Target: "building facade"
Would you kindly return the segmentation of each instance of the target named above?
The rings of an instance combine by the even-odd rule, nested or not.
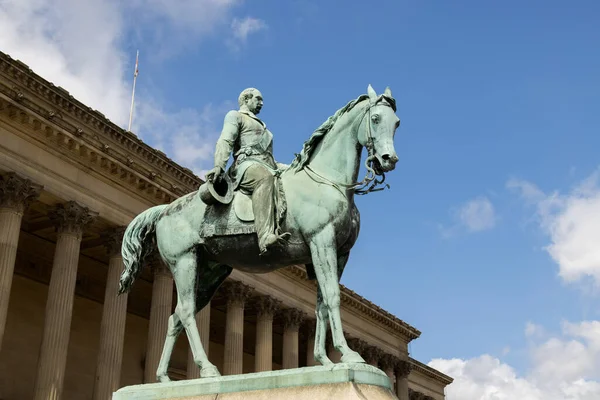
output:
[[[171,274],[155,257],[150,260],[129,294],[117,296],[119,276],[123,267],[120,248],[123,229],[137,214],[152,206],[167,203],[198,188],[202,181],[188,170],[109,121],[102,114],[77,101],[69,93],[38,76],[26,65],[0,52],[0,400],[53,400],[110,399],[112,391],[127,385],[154,381],[169,318],[177,301]],[[206,308],[196,318],[208,356],[224,375],[315,365],[312,356],[316,283],[308,280],[302,265],[260,276],[234,271]],[[444,399],[444,389],[453,379],[409,357],[407,343],[419,337],[421,332],[347,288],[342,287],[342,314],[349,343],[369,362],[387,373],[400,400]],[[179,336],[168,373],[173,380],[199,377],[199,372],[190,355],[186,335]],[[339,356],[329,343],[331,359],[338,361]]]

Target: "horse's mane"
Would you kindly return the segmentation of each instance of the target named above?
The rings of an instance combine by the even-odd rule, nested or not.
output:
[[[296,155],[289,168],[292,169],[301,170],[308,162],[313,152],[328,132],[330,132],[332,128],[340,117],[354,108],[359,103],[369,97],[368,95],[364,94],[353,100],[337,111],[315,130],[308,140],[304,144],[301,152]]]

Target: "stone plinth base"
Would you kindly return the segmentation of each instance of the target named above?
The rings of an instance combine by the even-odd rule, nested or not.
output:
[[[113,400],[256,400],[279,399],[317,400],[343,399],[370,400],[394,400],[398,398],[392,393],[390,382],[386,374],[372,366],[364,364],[336,364],[330,367],[318,366],[258,373],[189,380],[175,382],[147,384],[124,387],[113,394]]]

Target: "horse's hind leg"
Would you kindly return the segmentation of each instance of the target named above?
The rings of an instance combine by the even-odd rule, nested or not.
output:
[[[200,255],[197,257],[198,269],[196,276],[195,309],[195,314],[208,305],[211,299],[216,291],[226,278],[230,275],[232,268],[226,265],[211,262],[207,260],[201,260],[203,252],[199,249],[198,251]],[[194,361],[201,369],[200,373],[202,378],[214,376],[220,376],[218,369],[208,361],[206,354],[202,348],[202,354],[197,354],[201,357],[196,357],[196,353],[194,353]],[[201,339],[198,333],[195,318],[193,324],[196,333],[191,332],[192,335],[197,335],[197,340],[198,346],[202,347]],[[188,333],[188,339],[191,345],[194,340]],[[201,360],[203,353],[206,361]],[[208,343],[209,337],[203,339]]]
[[[167,334],[163,348],[163,350],[156,374],[158,382],[166,382],[170,381],[167,373],[168,369],[168,364],[172,354],[173,349],[177,339],[183,328],[183,324],[176,312],[169,317],[168,324]]]
[[[323,365],[332,364],[332,361],[328,358],[326,348],[326,337],[328,317],[328,311],[322,296],[321,289],[317,286],[317,303],[315,312],[316,316],[315,341],[314,344],[314,360]]]
[[[199,279],[202,275],[202,271],[198,271],[198,259],[196,253],[196,249],[192,249],[178,258],[172,269],[178,297],[175,312],[186,331],[189,343],[195,362],[201,368],[201,377],[209,377],[220,376],[216,367],[209,361],[202,345],[195,318],[196,310],[196,292],[197,285],[203,286]],[[166,366],[169,360],[170,354],[166,354],[161,360],[161,365]]]

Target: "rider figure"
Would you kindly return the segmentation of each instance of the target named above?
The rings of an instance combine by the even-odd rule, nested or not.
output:
[[[242,91],[238,98],[239,110],[231,110],[226,114],[222,131],[216,145],[214,168],[206,174],[207,180],[214,183],[221,179],[230,156],[233,152],[234,161],[228,172],[234,182],[232,190],[239,189],[251,196],[260,253],[265,253],[271,246],[282,243],[289,238],[290,234],[277,232],[275,221],[275,175],[280,169],[273,156],[272,145],[273,135],[266,127],[265,123],[257,117],[263,105],[262,93],[254,88],[249,88]]]

